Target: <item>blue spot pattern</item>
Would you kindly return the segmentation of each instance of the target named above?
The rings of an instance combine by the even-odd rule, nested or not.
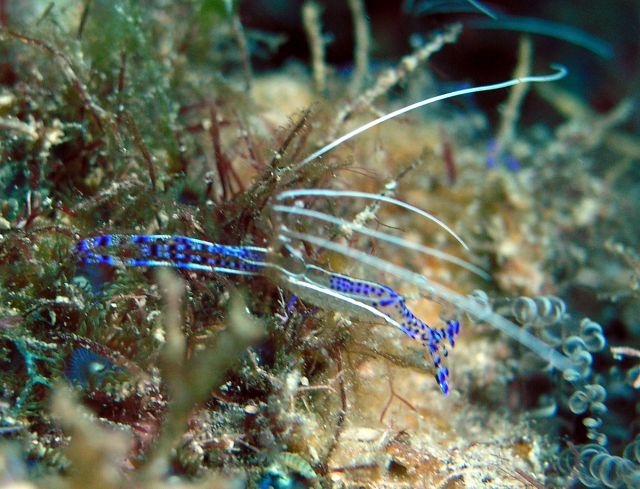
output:
[[[456,320],[446,320],[447,327],[439,330],[431,327],[414,315],[407,305],[404,297],[388,286],[381,284],[353,279],[346,276],[334,274],[330,280],[329,285],[331,289],[350,297],[355,298],[372,306],[398,323],[405,334],[414,339],[422,342],[431,355],[433,365],[436,371],[435,378],[445,396],[450,392],[448,383],[449,371],[443,363],[443,358],[448,357],[448,350],[444,342],[445,338],[453,349],[455,345],[455,340],[460,331],[460,323]]]
[[[81,263],[92,265],[147,267],[162,266],[197,271],[244,275],[258,275],[265,269],[268,250],[260,247],[223,245],[183,236],[161,235],[128,235],[115,234],[96,236],[81,240],[74,249]],[[433,328],[415,316],[406,304],[405,298],[388,285],[356,279],[340,274],[330,273],[326,287],[342,295],[373,307],[397,323],[405,334],[423,344],[427,349],[436,372],[435,378],[445,396],[449,393],[449,371],[443,362],[448,355],[447,341],[452,348],[460,331],[460,323],[456,320],[446,320],[446,328]],[[70,378],[85,379],[81,368],[84,361],[91,362],[88,349],[77,353],[78,358]],[[295,304],[290,301],[286,309],[291,310]]]
[[[248,275],[258,274],[264,267],[267,250],[259,247],[222,245],[183,236],[159,235],[102,235],[81,240],[74,248],[81,262],[87,264],[101,264],[111,266],[127,266],[140,267],[166,266],[182,269],[209,272]]]

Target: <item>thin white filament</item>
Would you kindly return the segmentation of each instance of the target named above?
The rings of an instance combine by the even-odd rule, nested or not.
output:
[[[385,260],[311,234],[294,232],[285,226],[281,226],[281,231],[290,238],[301,240],[332,251],[336,252],[387,273],[392,274],[415,285],[434,297],[460,308],[478,321],[490,324],[528,348],[546,361],[555,368],[563,372],[575,368],[570,359],[555,350],[547,344],[498,314],[484,309],[473,301],[437,283],[430,281],[423,276],[393,264]]]
[[[382,195],[356,191],[345,191],[326,189],[295,189],[282,192],[276,196],[276,201],[282,201],[291,198],[312,196],[361,198],[371,200],[384,202],[401,207],[418,214],[427,219],[437,224],[462,245],[465,250],[469,251],[469,248],[459,235],[452,230],[448,225],[433,215],[423,210],[412,205],[394,198]]]
[[[548,75],[530,76],[512,79],[504,82],[493,84],[467,88],[431,97],[396,110],[367,123],[344,135],[311,154],[300,163],[296,169],[298,169],[330,151],[341,144],[358,135],[382,123],[411,111],[439,101],[463,95],[506,88],[522,83],[530,83],[555,81],[564,78],[568,72],[564,66],[556,64],[550,65],[556,72]]]
[[[498,18],[496,14],[486,6],[475,0],[467,0],[467,2],[480,11],[489,17],[495,20]]]
[[[490,280],[491,278],[489,274],[480,268],[464,260],[439,250],[406,240],[397,236],[381,232],[365,227],[359,226],[355,226],[350,221],[332,216],[328,214],[313,210],[289,206],[275,205],[271,208],[276,212],[299,215],[331,223],[337,226],[343,226],[347,227],[355,232],[399,246],[426,254],[461,267],[479,276],[485,280]]]
[[[493,20],[483,18],[471,20],[464,24],[472,28],[500,30],[508,30],[552,37],[570,43],[588,50],[604,58],[609,59],[613,57],[614,51],[611,44],[573,26],[547,20],[536,18],[509,16],[502,16]]]

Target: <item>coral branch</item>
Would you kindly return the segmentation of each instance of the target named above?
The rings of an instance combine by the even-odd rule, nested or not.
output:
[[[370,37],[370,28],[363,0],[348,0],[349,7],[351,11],[353,19],[355,38],[354,59],[355,67],[351,82],[351,93],[356,94],[360,92],[368,74],[369,65]]]
[[[314,1],[307,1],[303,6],[303,20],[308,40],[311,53],[312,65],[314,80],[316,88],[321,93],[325,91],[326,87],[325,43],[322,34],[322,30],[320,16],[320,7]]]

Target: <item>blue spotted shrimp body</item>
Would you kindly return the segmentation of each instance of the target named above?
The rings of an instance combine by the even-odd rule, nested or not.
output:
[[[348,296],[357,297],[363,302],[369,304],[393,320],[405,334],[414,339],[422,342],[431,355],[433,365],[436,371],[435,378],[445,396],[449,393],[448,379],[449,373],[448,368],[443,365],[443,357],[448,357],[448,348],[443,344],[446,337],[451,347],[455,347],[455,340],[460,331],[460,323],[456,320],[446,320],[447,327],[439,330],[432,328],[413,314],[406,304],[405,298],[390,287],[386,285],[353,279],[342,275],[332,274],[329,284],[330,288]]]
[[[387,285],[353,278],[345,275],[330,272],[317,266],[304,263],[302,272],[296,273],[266,260],[269,249],[252,246],[234,246],[217,244],[184,236],[111,234],[88,238],[79,242],[74,248],[79,260],[83,264],[131,267],[168,267],[198,271],[243,275],[259,275],[274,270],[279,283],[303,299],[319,307],[345,313],[350,316],[368,319],[381,319],[399,329],[413,339],[420,341],[428,348],[436,374],[436,380],[445,396],[449,392],[448,379],[449,371],[443,364],[443,358],[449,355],[443,340],[448,339],[452,348],[459,330],[459,322],[448,321],[447,329],[436,330],[416,317],[407,306],[404,297]]]
[[[80,256],[80,261],[86,264],[101,264],[113,266],[145,267],[162,266],[199,271],[246,275],[253,275],[260,272],[266,259],[266,249],[258,247],[221,245],[183,236],[159,235],[123,235],[116,234],[97,236],[80,241],[76,246],[76,253]]]
[[[453,348],[461,323],[452,319],[446,320],[446,328],[432,328],[414,315],[406,305],[404,297],[388,286],[333,273],[308,263],[298,255],[297,272],[278,263],[278,250],[249,246],[222,245],[182,236],[158,235],[103,235],[80,241],[75,250],[81,263],[126,267],[154,267],[159,266],[198,271],[242,275],[265,275],[303,299],[325,309],[337,310],[359,317],[373,318],[387,322],[427,347],[436,371],[436,379],[444,394],[449,394],[448,371],[442,361],[448,354],[445,339]],[[487,280],[488,274],[471,263],[439,250],[408,241],[403,238],[336,217],[298,204],[284,205],[292,199],[363,199],[400,207],[432,222],[450,235],[468,251],[468,247],[456,233],[437,217],[414,206],[386,195],[347,190],[317,189],[284,190],[275,197],[271,208],[277,228],[274,241],[295,254],[295,243],[302,243],[338,253],[375,269],[392,274],[427,291],[443,302],[455,306],[456,310],[486,321],[528,347],[556,368],[566,372],[575,367],[570,360],[504,318],[479,306],[474,302],[409,270],[314,233],[312,226],[307,233],[287,226],[287,219],[295,218],[311,220],[322,225],[331,225],[392,244],[401,248],[419,252],[459,266]],[[474,93],[507,88],[524,83],[544,83],[562,79],[568,74],[566,68],[553,64],[553,72],[545,75],[520,77],[494,84],[472,87],[430,97],[385,114],[355,129],[320,148],[289,169],[294,173],[348,141],[370,129],[409,112],[442,100]],[[270,252],[277,260],[266,259]]]
[[[80,241],[75,249],[81,263],[126,267],[170,267],[189,270],[241,275],[264,275],[275,280],[296,295],[322,308],[342,311],[357,317],[374,317],[396,327],[412,338],[420,341],[427,347],[436,371],[436,379],[444,394],[448,393],[448,369],[441,363],[448,354],[445,339],[453,347],[460,328],[459,321],[446,320],[446,328],[434,329],[419,319],[406,306],[404,297],[386,285],[361,280],[330,272],[305,262],[300,256],[297,272],[266,258],[272,250],[258,247],[221,245],[183,236],[157,235],[103,235]],[[437,217],[412,205],[383,194],[325,189],[293,189],[276,194],[271,210],[278,225],[274,242],[295,251],[294,243],[303,243],[335,252],[381,271],[388,272],[425,290],[473,317],[482,318],[528,347],[561,371],[567,371],[574,366],[567,358],[497,314],[490,313],[473,302],[411,271],[314,233],[312,227],[308,233],[287,227],[287,218],[302,218],[322,224],[329,224],[431,256],[461,267],[486,279],[488,274],[471,263],[433,248],[410,242],[402,238],[299,205],[285,205],[290,199],[321,198],[366,199],[400,207],[432,222],[448,233],[468,251],[468,247],[456,233]],[[553,64],[553,72],[546,75],[520,77],[498,83],[467,88],[427,98],[380,116],[325,145],[290,168],[294,173],[348,141],[378,125],[412,111],[439,101],[478,92],[502,89],[525,83],[544,83],[562,79],[568,74],[566,68]]]

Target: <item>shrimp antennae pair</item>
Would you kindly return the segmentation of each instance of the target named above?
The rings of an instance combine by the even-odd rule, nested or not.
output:
[[[295,240],[304,241],[315,246],[336,252],[386,273],[390,273],[418,287],[434,298],[452,305],[465,312],[478,321],[487,322],[531,350],[558,370],[565,372],[575,367],[570,359],[558,352],[541,340],[530,334],[507,319],[481,306],[476,302],[420,275],[390,262],[316,235],[291,230],[286,224],[280,222],[277,237],[280,242],[285,243]],[[563,65],[554,64],[550,66],[556,72],[546,75],[521,77],[498,83],[462,89],[428,98],[388,113],[353,130],[312,153],[295,166],[296,171],[358,135],[378,125],[414,110],[439,101],[463,95],[506,88],[522,83],[534,83],[555,81],[563,78],[569,73]],[[299,207],[281,205],[277,203],[272,206],[272,210],[283,215],[297,215],[346,227],[361,234],[437,257],[460,266],[484,278],[488,277],[487,273],[470,263],[435,249],[423,246],[389,234],[354,225],[342,219],[320,212]],[[409,204],[387,196],[353,191],[341,191],[326,189],[298,189],[283,191],[275,197],[276,202],[298,197],[328,197],[365,198],[399,206],[416,213],[430,220],[443,229],[468,251],[468,247],[462,238],[441,220],[429,213]]]
[[[573,363],[565,356],[552,348],[544,342],[524,330],[502,316],[481,306],[473,300],[455,292],[442,285],[428,279],[422,275],[414,272],[385,260],[366,253],[313,234],[294,231],[290,229],[285,225],[279,225],[279,238],[284,239],[304,241],[318,247],[333,251],[389,274],[393,275],[420,288],[429,296],[451,305],[468,314],[476,320],[490,324],[531,350],[555,368],[564,372],[574,367]]]

